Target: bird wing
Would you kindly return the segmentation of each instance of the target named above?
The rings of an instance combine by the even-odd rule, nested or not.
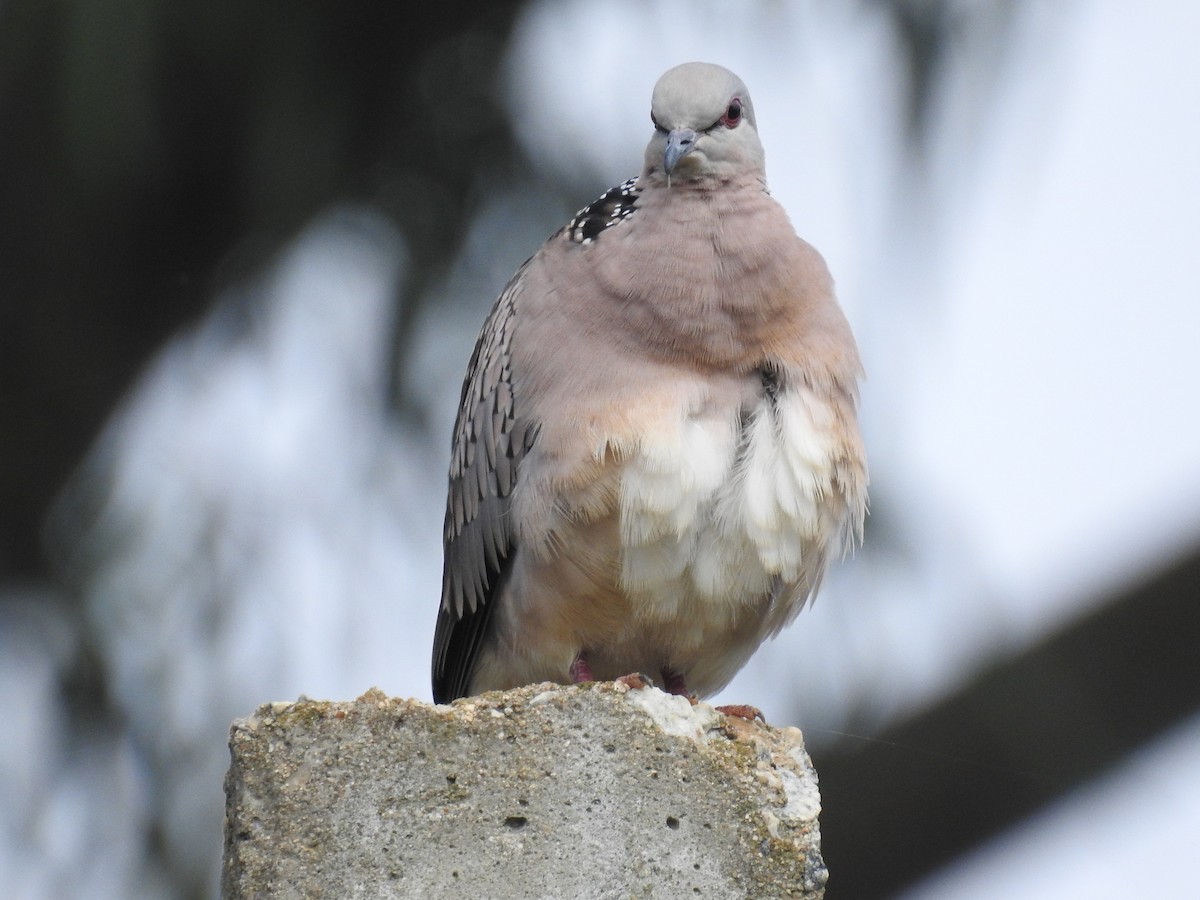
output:
[[[435,633],[432,667],[434,701],[444,703],[465,695],[496,602],[510,572],[516,548],[516,536],[510,512],[512,491],[518,476],[519,463],[536,438],[536,428],[519,418],[514,396],[510,353],[515,320],[514,309],[529,264],[527,260],[502,292],[485,323],[469,363],[454,430],[444,534],[445,551],[441,602]]]

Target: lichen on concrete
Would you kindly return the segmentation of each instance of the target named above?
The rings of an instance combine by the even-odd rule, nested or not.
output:
[[[817,781],[799,731],[726,717],[712,708],[648,688],[633,691],[622,684],[601,683],[571,687],[540,685],[461,700],[445,707],[388,697],[375,689],[346,704],[310,701],[266,705],[231,728],[223,886],[224,897],[527,897],[532,898],[821,897],[827,875],[819,849]]]

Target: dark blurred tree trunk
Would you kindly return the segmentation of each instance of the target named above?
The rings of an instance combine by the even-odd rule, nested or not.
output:
[[[169,336],[202,313],[221,287],[253,272],[315,213],[336,201],[368,202],[392,216],[413,249],[402,323],[420,300],[420,287],[451,258],[487,179],[503,177],[515,154],[497,88],[498,67],[519,3],[358,4],[190,2],[59,3],[13,0],[0,5],[0,337],[0,580],[45,578],[40,532],[48,506],[140,369]]]
[[[911,719],[860,742],[847,742],[840,750],[815,755],[823,792],[822,841],[834,888],[844,896],[869,900],[887,897],[1105,772],[1200,709],[1200,660],[1195,637],[1200,631],[1200,553],[1197,549],[1168,570],[1133,585],[1088,616],[1023,653],[989,667],[958,692]]]
[[[143,367],[174,333],[201,317],[223,288],[251,279],[317,212],[337,203],[366,203],[392,217],[412,252],[399,304],[395,371],[406,348],[400,338],[429,281],[445,268],[488,185],[518,165],[502,106],[498,71],[519,2],[325,4],[309,0],[244,4],[221,0],[119,0],[113,3],[13,1],[0,3],[0,441],[0,587],[53,581],[40,534],[51,504]],[[108,700],[106,668],[93,650],[84,614],[68,591],[66,612],[80,641],[62,673],[62,700],[71,711],[69,745],[82,746],[121,732],[122,715]],[[203,896],[206,889],[173,859],[151,822],[149,852],[178,896]]]

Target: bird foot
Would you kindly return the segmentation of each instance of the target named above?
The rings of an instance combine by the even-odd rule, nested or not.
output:
[[[594,677],[590,665],[584,652],[580,651],[571,664],[569,668],[569,674],[571,678],[572,684],[577,684],[594,681]]]
[[[757,720],[767,725],[765,717],[759,709],[751,705],[739,704],[733,705],[726,705],[714,707],[716,710],[727,716],[745,719],[751,721]]]
[[[633,690],[638,690],[654,686],[654,681],[647,676],[640,673],[634,672],[619,677],[614,680],[618,683],[620,683]]]
[[[661,672],[664,682],[664,690],[668,693],[687,697],[693,706],[697,704],[698,700],[695,694],[688,689],[685,677],[680,673],[675,670],[668,668],[663,668]]]

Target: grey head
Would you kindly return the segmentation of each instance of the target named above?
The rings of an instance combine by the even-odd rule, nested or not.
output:
[[[647,146],[644,173],[652,177],[657,173],[666,183],[711,178],[722,180],[752,174],[762,176],[764,172],[764,152],[758,136],[754,108],[747,88],[738,76],[724,67],[710,63],[690,62],[672,68],[660,77],[652,93],[651,118],[656,130]]]

